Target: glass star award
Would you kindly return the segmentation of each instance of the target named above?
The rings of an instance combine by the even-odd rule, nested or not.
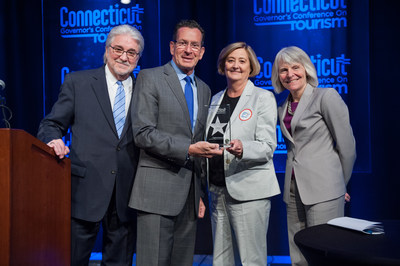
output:
[[[230,147],[231,137],[231,128],[230,115],[231,117],[230,108],[230,104],[225,104],[221,105],[210,105],[209,110],[210,113],[216,113],[210,126],[209,133],[207,141],[214,143],[218,143],[222,147]]]

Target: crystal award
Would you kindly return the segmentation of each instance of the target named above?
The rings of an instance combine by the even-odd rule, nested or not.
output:
[[[210,113],[216,113],[211,124],[210,123],[209,136],[207,141],[213,143],[218,143],[222,147],[230,147],[231,137],[231,126],[230,115],[231,117],[230,108],[230,104],[225,104],[223,105],[210,105],[209,110]]]

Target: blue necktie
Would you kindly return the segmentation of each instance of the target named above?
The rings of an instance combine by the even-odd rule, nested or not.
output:
[[[113,113],[114,120],[118,134],[119,138],[120,136],[124,126],[125,120],[125,94],[123,85],[121,81],[117,81],[118,87],[115,98]]]
[[[185,96],[189,112],[190,115],[191,127],[193,127],[193,114],[194,106],[193,101],[194,103],[193,96],[193,92],[191,84],[191,80],[189,76],[187,76],[184,78],[186,82],[185,87]]]

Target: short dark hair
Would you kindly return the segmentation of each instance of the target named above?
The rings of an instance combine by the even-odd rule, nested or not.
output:
[[[202,40],[201,44],[204,45],[205,33],[204,29],[194,20],[182,20],[176,24],[173,34],[172,39],[174,41],[176,41],[178,29],[185,27],[192,28],[196,28],[201,32],[202,36]]]

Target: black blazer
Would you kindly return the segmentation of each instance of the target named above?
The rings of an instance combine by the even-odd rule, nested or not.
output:
[[[54,139],[62,138],[70,126],[72,134],[70,160],[71,158],[71,184],[72,200],[71,205],[72,217],[94,222],[102,219],[108,207],[115,186],[117,212],[120,219],[124,222],[134,218],[134,210],[127,207],[136,169],[138,157],[138,150],[134,144],[129,110],[125,125],[119,140],[113,118],[112,109],[109,97],[105,75],[105,66],[97,69],[74,72],[67,75],[63,84],[57,101],[50,112],[40,123],[38,134],[38,138],[46,143]],[[134,77],[132,76],[133,83],[135,83]]]

